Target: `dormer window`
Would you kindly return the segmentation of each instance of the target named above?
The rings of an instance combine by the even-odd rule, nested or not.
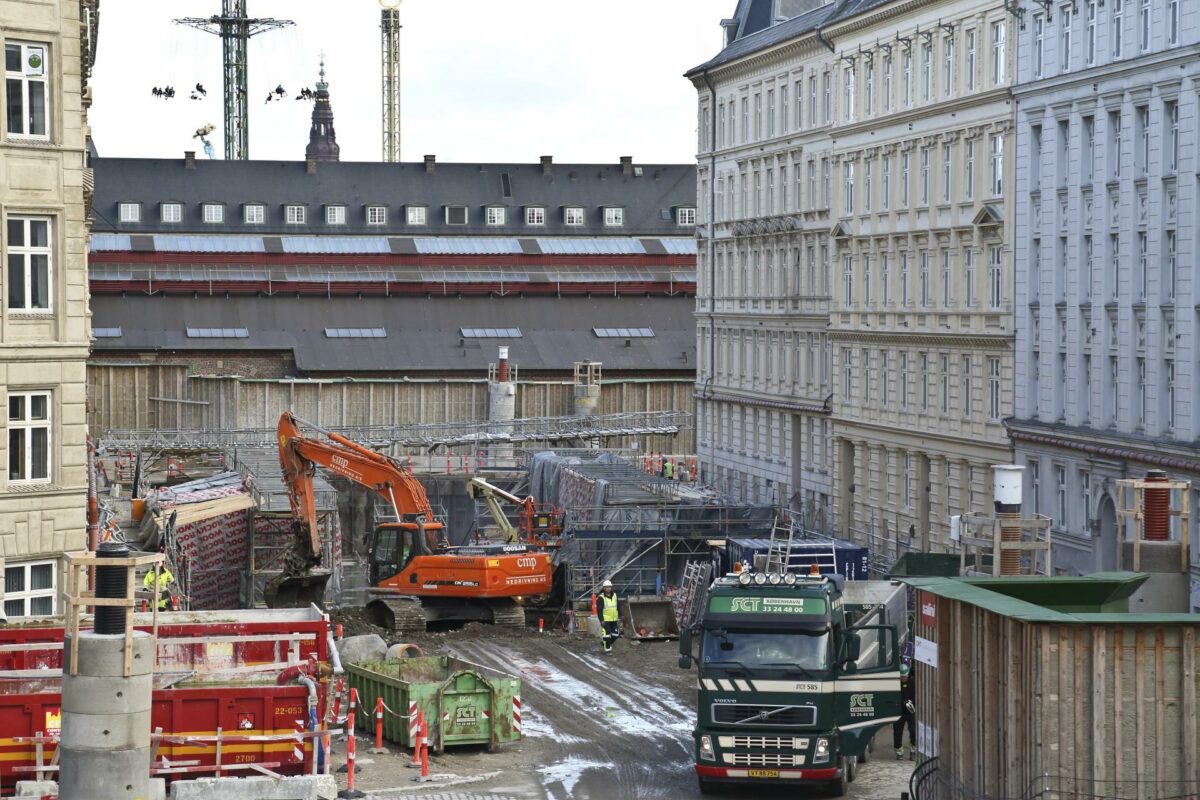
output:
[[[209,224],[223,224],[225,220],[225,208],[223,204],[214,202],[202,203],[202,218],[204,223]]]
[[[406,223],[409,225],[422,226],[427,224],[427,208],[424,206],[406,206]]]
[[[263,224],[265,221],[265,205],[258,203],[250,203],[243,206],[243,218],[245,224]]]
[[[344,225],[346,221],[346,207],[341,205],[328,205],[325,209],[326,225]]]
[[[387,224],[387,207],[378,205],[367,206],[366,213],[366,220],[368,225],[383,225]]]
[[[569,206],[564,209],[564,224],[567,226],[581,226],[585,224],[585,208],[576,206]]]
[[[447,225],[452,225],[461,226],[467,224],[468,216],[468,210],[466,206],[445,206],[445,220]]]
[[[531,226],[545,226],[545,208],[540,206],[530,206],[525,209],[525,224]]]
[[[291,225],[303,225],[306,221],[306,206],[298,204],[289,204],[285,206],[285,223]]]
[[[606,227],[616,227],[623,226],[624,222],[624,207],[604,207],[604,223]]]
[[[696,226],[696,211],[695,207],[680,207],[676,209],[676,221],[679,226]]]
[[[182,204],[177,202],[166,202],[161,204],[160,211],[160,220],[164,223],[178,223],[182,221]]]
[[[124,223],[140,223],[141,219],[141,204],[137,202],[119,202],[118,207],[119,222]]]
[[[502,226],[506,224],[506,208],[502,206],[490,206],[486,208],[486,224],[489,226]]]

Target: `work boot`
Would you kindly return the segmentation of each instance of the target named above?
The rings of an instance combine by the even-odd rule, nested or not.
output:
[[[915,755],[916,751],[915,746],[909,746],[909,761],[915,761]]]
[[[903,760],[904,756],[904,751],[903,747],[895,748],[896,760]]]

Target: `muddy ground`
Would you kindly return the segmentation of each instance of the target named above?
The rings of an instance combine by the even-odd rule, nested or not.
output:
[[[695,672],[677,667],[677,642],[635,643],[621,639],[612,655],[603,655],[597,639],[558,632],[514,631],[474,625],[461,630],[413,637],[429,655],[446,654],[521,676],[525,739],[489,754],[484,748],[450,748],[443,756],[432,755],[431,772],[440,779],[430,784],[414,783],[414,771],[405,767],[411,755],[394,749],[390,755],[366,755],[372,742],[360,737],[358,787],[377,799],[410,796],[438,800],[599,800],[699,798],[692,761],[691,732],[694,720]],[[862,800],[896,800],[907,787],[912,764],[893,760],[889,730],[877,738],[876,758],[862,766],[848,796]],[[728,791],[729,798],[798,797],[794,791],[765,792],[757,786],[752,792]],[[346,635],[375,631],[353,615],[333,615],[344,623]],[[344,757],[344,748],[336,747],[335,760]]]

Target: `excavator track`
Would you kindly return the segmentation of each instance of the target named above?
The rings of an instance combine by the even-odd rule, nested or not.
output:
[[[426,630],[427,616],[419,600],[415,598],[375,598],[368,603],[366,607],[369,619],[377,626],[390,629],[404,636],[416,634],[424,634]]]
[[[510,600],[499,599],[489,601],[493,617],[493,624],[501,627],[512,628],[524,628],[526,624],[524,607]]]

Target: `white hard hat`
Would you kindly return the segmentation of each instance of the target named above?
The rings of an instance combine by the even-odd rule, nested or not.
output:
[[[602,585],[602,588],[612,588],[613,586],[611,580],[605,580]]]

